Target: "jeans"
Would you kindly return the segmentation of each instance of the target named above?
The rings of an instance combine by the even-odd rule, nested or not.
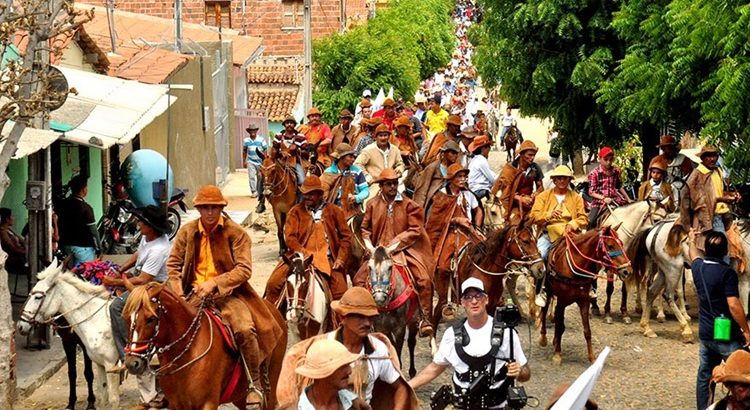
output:
[[[295,168],[297,175],[298,185],[302,185],[304,181],[305,177],[305,173],[301,163],[297,162],[295,166]]]
[[[260,166],[247,162],[247,168],[248,180],[251,194],[257,194],[258,192],[259,181],[261,174],[259,171]]]
[[[550,250],[552,246],[552,243],[547,233],[543,233],[537,240],[537,247],[539,252],[542,259],[546,262]]]
[[[125,358],[124,348],[127,341],[128,333],[128,329],[126,325],[125,320],[122,316],[123,309],[129,295],[129,291],[126,291],[119,296],[114,296],[109,307],[110,317],[112,326],[113,338],[121,360]]]
[[[481,190],[474,191],[474,195],[480,200],[485,198],[489,199],[489,195],[490,191],[486,189],[479,189]]]
[[[589,223],[587,229],[592,230],[590,229],[595,229],[597,225],[597,220],[599,216],[601,208],[599,207],[591,207],[589,214]]]
[[[88,247],[74,246],[66,245],[68,246],[63,246],[63,250],[72,257],[70,262],[70,266],[75,266],[80,263],[85,262],[94,261],[96,258],[96,249],[93,247]]]
[[[709,405],[709,382],[711,378],[713,369],[729,356],[732,353],[742,347],[742,343],[737,341],[730,341],[726,342],[709,340],[700,340],[699,355],[699,366],[697,375],[696,394],[696,404],[698,410],[705,410]]]

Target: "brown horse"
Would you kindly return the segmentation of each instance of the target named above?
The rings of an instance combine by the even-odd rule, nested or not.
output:
[[[283,163],[280,159],[273,159],[273,154],[268,155],[258,152],[259,155],[262,160],[261,173],[264,179],[264,195],[270,202],[274,215],[275,221],[277,228],[277,236],[279,243],[279,255],[283,255],[287,249],[284,238],[284,227],[287,215],[290,210],[297,202],[297,179],[294,167]]]
[[[515,157],[515,152],[519,141],[519,137],[518,128],[514,125],[507,129],[509,130],[505,133],[503,142],[505,149],[507,153],[506,158],[506,162],[510,163]]]
[[[241,358],[227,341],[229,337],[223,325],[219,324],[215,314],[204,308],[205,299],[199,307],[195,307],[163,285],[154,283],[133,288],[124,310],[124,316],[132,318],[125,364],[129,372],[137,375],[146,371],[151,358],[156,352],[161,367],[157,370],[161,386],[172,408],[181,409],[217,409],[221,403],[231,403],[243,410],[246,404],[248,377]],[[287,342],[285,332],[274,348],[261,364],[264,385],[257,388],[267,392],[264,410],[276,407],[276,387]],[[283,327],[283,317],[269,305],[269,311],[274,312],[274,319]]]
[[[549,273],[546,280],[546,288],[550,295],[556,297],[554,348],[553,362],[561,364],[561,338],[565,329],[564,318],[565,308],[575,302],[579,307],[587,346],[588,360],[593,363],[595,359],[592,348],[590,322],[589,324],[590,304],[589,294],[593,280],[597,279],[600,266],[608,271],[615,273],[624,281],[632,272],[631,264],[613,227],[607,226],[576,236],[566,235],[551,249],[547,263]],[[540,317],[541,323],[539,345],[547,346],[546,327],[546,316],[549,306],[549,302],[542,310]]]

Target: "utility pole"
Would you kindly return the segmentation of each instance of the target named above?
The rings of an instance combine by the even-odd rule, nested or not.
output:
[[[303,81],[304,105],[304,112],[307,113],[312,106],[312,38],[311,15],[311,7],[312,0],[304,0],[304,77]]]
[[[182,8],[181,4],[182,0],[175,0],[174,5],[175,30],[175,48],[177,52],[181,52],[182,44],[182,25],[181,12]]]
[[[346,31],[347,23],[346,4],[346,0],[341,0],[339,1],[340,7],[340,32],[343,33]]]

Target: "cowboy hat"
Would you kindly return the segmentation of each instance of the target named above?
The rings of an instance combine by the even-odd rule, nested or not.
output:
[[[368,120],[367,125],[372,127],[376,127],[382,124],[382,118],[380,117],[373,117]]]
[[[384,133],[391,134],[391,130],[389,129],[387,125],[381,123],[375,130],[375,134],[376,136],[379,134]]]
[[[246,129],[247,133],[248,132],[255,130],[254,131],[260,130],[259,129],[258,125],[254,124],[250,123]]]
[[[461,150],[457,142],[450,140],[452,141],[446,141],[440,149],[440,152],[451,151],[458,153],[462,151]]]
[[[420,94],[418,94],[415,98],[415,103],[417,104],[422,103],[426,103],[427,101],[426,97],[424,95]]]
[[[452,179],[462,172],[469,173],[469,169],[465,168],[460,164],[458,163],[454,163],[448,167],[446,176],[444,179],[448,180]]]
[[[340,300],[331,302],[331,308],[339,315],[344,317],[350,314],[357,314],[369,317],[377,316],[379,314],[377,305],[375,302],[371,293],[364,288],[354,286],[356,287],[349,288],[342,296]]]
[[[365,89],[363,92],[362,97],[371,97],[372,94],[370,90],[369,89]]]
[[[549,175],[550,178],[559,177],[563,177],[574,178],[574,174],[573,173],[569,167],[565,165],[558,165]]]
[[[390,107],[395,105],[395,101],[391,98],[387,98],[383,101],[382,106],[385,107]]]
[[[719,155],[719,152],[717,148],[711,145],[704,145],[701,149],[697,156],[701,158],[705,155],[712,154]]]
[[[341,343],[334,339],[323,338],[316,341],[311,344],[299,366],[295,370],[296,373],[310,379],[323,379],[331,375],[343,366],[347,365],[360,359],[361,355],[352,353]]]
[[[655,169],[657,169],[662,171],[665,172],[667,171],[667,164],[666,160],[662,157],[658,156],[653,158],[650,162],[648,170]]]
[[[490,146],[492,145],[492,141],[485,135],[481,135],[477,137],[469,144],[468,151],[473,152],[478,149],[486,146]]]
[[[461,132],[460,136],[463,138],[471,139],[475,138],[478,134],[478,131],[473,127],[465,127]]]
[[[203,206],[212,205],[227,206],[227,201],[223,196],[220,189],[214,185],[206,185],[201,187],[193,200],[193,206]]]
[[[354,155],[355,152],[351,145],[347,143],[340,143],[335,147],[335,152],[330,155],[337,160],[342,158],[347,155]]]
[[[449,124],[458,126],[462,125],[462,121],[460,117],[459,116],[454,114],[455,115],[450,115],[447,119],[446,124]]]
[[[145,223],[160,233],[165,234],[170,233],[171,228],[167,220],[166,214],[162,208],[152,205],[147,205],[149,206],[137,208],[130,212],[137,217],[141,221]]]
[[[340,113],[339,118],[349,118],[353,119],[354,117],[348,109],[343,109]]]
[[[519,155],[525,151],[529,150],[533,150],[536,153],[538,151],[538,147],[530,140],[526,140],[521,143],[521,144],[518,150]]]
[[[397,127],[401,126],[412,127],[412,124],[410,120],[406,116],[402,115],[397,118],[394,122],[394,126]]]
[[[373,184],[387,182],[387,181],[398,180],[399,176],[396,172],[396,171],[390,168],[384,168],[376,179],[372,181]]]
[[[372,105],[371,101],[369,99],[365,98],[363,98],[360,102],[360,107],[362,108],[371,107]]]
[[[316,191],[324,192],[323,187],[319,177],[315,175],[311,175],[306,177],[303,183],[299,189],[302,194],[305,194]]]
[[[284,125],[288,122],[292,122],[295,126],[297,125],[297,121],[296,120],[293,116],[290,115],[286,117],[285,118],[282,123],[282,125]]]
[[[322,116],[322,114],[317,107],[312,107],[308,112],[306,116],[308,118],[313,115],[318,115]]]
[[[662,135],[660,138],[660,143],[656,147],[660,148],[664,146],[677,145],[676,139],[673,136],[669,135]]]
[[[737,350],[728,357],[726,361],[713,369],[712,380],[717,383],[736,382],[746,384],[750,384],[750,352],[743,350]]]

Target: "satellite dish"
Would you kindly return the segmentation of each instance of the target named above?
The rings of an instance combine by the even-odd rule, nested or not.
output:
[[[69,92],[69,87],[67,79],[64,75],[58,68],[51,66],[47,67],[48,72],[47,77],[48,81],[46,90],[47,94],[46,100],[44,105],[49,111],[53,111],[61,107],[67,99]]]

